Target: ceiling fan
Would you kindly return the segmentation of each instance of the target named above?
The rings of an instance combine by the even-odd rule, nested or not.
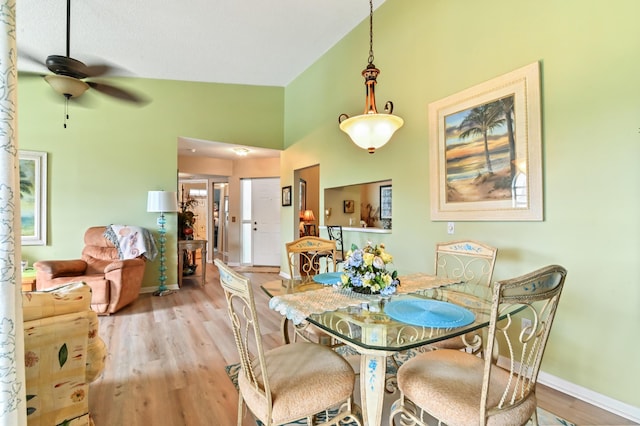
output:
[[[49,55],[46,59],[44,64],[52,73],[43,77],[54,90],[65,98],[65,119],[64,128],[68,117],[68,103],[70,99],[79,97],[90,88],[116,99],[135,104],[143,104],[147,102],[143,97],[130,91],[102,82],[84,80],[88,78],[102,76],[114,70],[113,66],[105,64],[88,65],[70,56],[70,4],[71,0],[67,0],[66,29],[66,56],[56,55]],[[27,54],[28,59],[39,63],[39,61]]]

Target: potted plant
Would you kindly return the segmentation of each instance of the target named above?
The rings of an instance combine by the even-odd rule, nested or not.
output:
[[[197,200],[190,197],[180,203],[181,210],[178,213],[178,228],[179,238],[183,240],[193,239],[193,227],[195,223],[196,218],[192,208],[198,204]]]

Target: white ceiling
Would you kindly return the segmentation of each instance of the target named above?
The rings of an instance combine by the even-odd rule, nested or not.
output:
[[[143,78],[274,86],[284,87],[288,84],[369,15],[368,0],[108,0],[71,0],[71,20],[70,55],[88,65],[104,63],[116,66],[120,71],[111,77],[130,76]],[[48,73],[43,64],[48,55],[66,55],[66,0],[16,0],[18,71]],[[184,138],[179,138],[179,155],[192,155],[234,158],[227,144]],[[251,148],[250,156],[275,156],[279,151]],[[41,60],[40,64],[24,58],[24,54]],[[374,0],[375,9],[385,0]],[[50,90],[43,80],[43,90]],[[363,40],[364,53],[368,40]]]
[[[107,61],[128,71],[133,76],[145,78],[275,86],[286,86],[369,15],[368,0],[108,0],[71,0],[71,56],[88,64]],[[49,54],[66,55],[66,0],[18,0],[16,8],[18,53],[25,52],[44,61]],[[42,72],[44,67],[19,59],[18,70]],[[374,0],[375,8],[385,0]],[[367,40],[362,40],[365,54]]]

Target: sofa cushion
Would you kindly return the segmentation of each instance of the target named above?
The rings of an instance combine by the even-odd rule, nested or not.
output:
[[[73,282],[59,287],[41,291],[27,292],[22,292],[23,320],[28,321],[38,318],[42,318],[85,310],[89,310],[91,301],[91,288],[85,285],[81,282]]]

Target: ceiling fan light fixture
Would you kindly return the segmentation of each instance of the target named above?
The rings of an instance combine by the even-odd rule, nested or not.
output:
[[[48,84],[58,93],[64,96],[73,98],[82,95],[90,86],[82,80],[67,76],[53,74],[55,75],[48,75],[44,77]]]
[[[372,155],[377,149],[385,145],[399,128],[403,126],[404,120],[400,117],[393,115],[393,103],[389,100],[385,105],[384,113],[377,113],[375,97],[375,87],[380,70],[373,64],[374,57],[373,50],[373,1],[369,0],[370,7],[369,26],[369,43],[370,47],[367,67],[361,72],[365,80],[366,92],[366,100],[364,114],[350,117],[346,114],[341,114],[338,118],[340,129],[349,135],[352,141],[359,147],[366,150]]]

